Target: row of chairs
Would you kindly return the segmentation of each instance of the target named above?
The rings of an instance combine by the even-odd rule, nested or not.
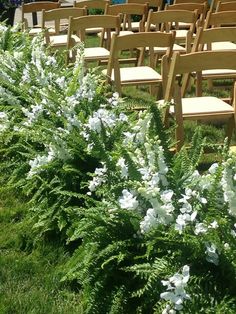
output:
[[[148,18],[145,27],[145,33],[141,28],[139,33],[135,34],[131,32],[124,36],[120,35],[120,31],[121,15],[116,15],[92,16],[94,17],[86,16],[87,8],[82,8],[81,17],[76,18],[70,17],[67,46],[69,52],[77,42],[84,39],[86,28],[98,26],[108,30],[112,27],[112,31],[115,32],[111,41],[111,50],[107,49],[110,46],[109,41],[110,36],[109,31],[106,34],[106,47],[99,47],[102,54],[102,49],[106,49],[106,55],[105,59],[109,58],[108,67],[102,72],[108,77],[108,81],[114,83],[117,91],[121,94],[121,87],[129,85],[141,85],[145,84],[149,85],[152,93],[156,93],[156,87],[162,85],[164,92],[164,98],[167,102],[174,98],[174,104],[166,113],[166,125],[168,125],[168,120],[169,114],[174,115],[177,121],[176,135],[179,149],[183,143],[183,119],[212,119],[223,117],[229,121],[229,128],[228,135],[231,136],[232,132],[232,127],[235,122],[235,109],[228,103],[215,98],[203,98],[203,105],[200,105],[201,87],[201,82],[203,78],[218,78],[216,68],[220,77],[229,78],[235,78],[236,68],[233,61],[226,64],[226,59],[236,57],[234,42],[236,37],[235,28],[231,27],[225,27],[226,24],[235,25],[236,21],[236,11],[225,11],[209,12],[203,26],[200,22],[193,45],[190,38],[183,55],[177,50],[171,59],[175,42],[176,34],[178,30],[178,25],[175,30],[168,33],[163,32],[163,29],[159,28],[160,32],[153,32],[154,26],[154,16],[160,15],[156,23],[156,27],[160,27],[160,16],[166,14],[165,11],[171,12],[175,10],[156,11],[158,12],[149,11]],[[132,67],[120,67],[120,52],[124,50],[137,48],[139,58],[136,66]],[[182,98],[188,86],[189,73],[195,76],[197,83],[197,97],[193,101],[192,106],[189,99]],[[202,47],[206,44],[208,49],[212,48],[221,50],[223,49],[215,44],[222,40],[231,46],[226,48],[230,51],[205,52],[197,51],[205,48]],[[164,54],[162,61],[162,70],[159,74],[155,68],[155,56]],[[177,82],[180,82],[179,74],[183,74],[183,84],[181,88],[175,81],[176,76],[178,76]],[[149,64],[146,66],[142,64],[145,55],[149,56]],[[199,14],[196,12],[187,11],[195,16],[195,25]],[[93,57],[94,49],[90,49],[90,61]],[[108,16],[110,20],[106,25],[102,24]],[[192,30],[188,30],[186,34],[194,34]],[[205,70],[201,76],[198,72],[203,70]],[[174,19],[177,24],[182,21]],[[220,58],[217,62],[212,59]],[[115,24],[110,24],[112,19]],[[182,10],[182,14],[187,10]],[[77,35],[77,40],[73,38]],[[89,55],[86,60],[89,61]],[[229,69],[228,73],[225,69]]]

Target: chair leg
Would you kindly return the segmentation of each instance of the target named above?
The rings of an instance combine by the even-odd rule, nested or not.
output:
[[[213,83],[212,79],[207,79],[207,85],[209,90],[212,90],[213,88]]]
[[[231,119],[230,117],[227,127],[226,134],[228,138],[228,142],[230,143],[232,137],[233,131],[233,130],[235,127],[235,121],[233,116]]]

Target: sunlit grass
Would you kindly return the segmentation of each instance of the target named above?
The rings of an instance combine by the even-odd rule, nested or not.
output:
[[[1,193],[0,214],[0,314],[12,313],[17,314],[36,313],[40,314],[53,313],[83,313],[80,303],[79,293],[74,292],[67,286],[60,282],[63,271],[62,267],[65,263],[68,257],[63,247],[55,242],[46,241],[33,247],[34,238],[33,237],[30,222],[25,219],[25,214],[26,206],[23,201],[15,200],[9,195],[10,199],[3,199],[3,193]]]

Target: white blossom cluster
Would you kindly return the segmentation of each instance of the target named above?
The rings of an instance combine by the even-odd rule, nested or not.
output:
[[[175,314],[177,309],[177,311],[179,311],[183,309],[183,302],[190,299],[190,296],[187,294],[185,289],[189,280],[190,277],[189,270],[190,269],[188,265],[184,265],[182,271],[182,273],[177,273],[175,274],[167,280],[162,280],[162,285],[167,287],[167,291],[160,294],[161,298],[167,301],[170,301],[172,306],[174,306],[174,310],[173,308],[171,308],[170,304],[167,304],[166,308],[162,311],[162,314]]]
[[[148,130],[150,126],[152,115],[146,112],[139,113],[139,118],[134,127],[131,127],[132,132],[125,132],[123,142],[124,146],[128,148],[128,152],[131,159],[140,174],[142,179],[140,182],[136,182],[132,190],[124,189],[118,201],[122,209],[135,210],[145,215],[140,223],[141,233],[146,233],[153,227],[159,224],[169,225],[173,220],[173,215],[174,209],[173,200],[174,192],[168,188],[168,181],[166,176],[169,170],[165,161],[163,149],[158,138],[151,139],[148,134]],[[122,179],[129,179],[128,165],[124,157],[121,157],[118,161],[116,165]],[[149,208],[145,209],[142,203],[146,203],[151,204]]]
[[[215,244],[211,243],[206,243],[206,252],[205,250],[206,256],[206,260],[211,263],[215,264],[217,266],[219,263],[219,256],[217,252],[217,248]]]
[[[16,96],[11,93],[11,92],[0,86],[0,101],[3,102],[4,102],[9,105],[19,105],[20,103],[18,99],[17,100]]]
[[[48,154],[46,155],[39,155],[32,160],[29,161],[29,163],[30,167],[31,167],[27,177],[30,178],[34,175],[41,171],[43,166],[47,165],[50,162],[55,158],[55,152],[53,148],[54,147],[49,146],[48,150]]]
[[[0,133],[6,131],[8,129],[10,121],[9,120],[7,113],[3,112],[0,112]]]
[[[30,110],[27,108],[22,107],[22,111],[27,118],[27,119],[24,123],[25,126],[29,126],[33,124],[43,112],[44,110],[43,104],[42,103],[40,104],[31,105],[30,108],[32,110]]]
[[[199,204],[206,204],[207,200],[199,195],[199,193],[189,188],[185,188],[185,194],[183,194],[181,199],[178,200],[178,202],[181,206],[179,210],[181,212],[177,217],[175,227],[175,229],[179,231],[180,234],[188,223],[193,222],[194,222],[197,216],[197,211],[193,209],[191,202],[193,202],[193,200],[197,200]]]
[[[99,168],[96,168],[94,174],[95,174],[93,178],[89,183],[88,189],[89,187],[90,192],[87,193],[90,195],[92,191],[93,193],[100,185],[101,187],[102,183],[106,182],[106,176],[107,168],[105,163],[103,163],[103,167]]]
[[[229,211],[230,215],[236,217],[236,165],[235,158],[230,157],[228,160],[223,163],[223,173],[221,183],[224,195],[224,201],[228,203],[229,207]]]
[[[217,221],[209,225],[203,222],[198,220],[198,212],[196,208],[200,209],[207,204],[207,200],[203,193],[210,191],[214,185],[215,175],[218,169],[219,165],[215,162],[208,170],[206,174],[202,175],[196,170],[186,179],[183,185],[185,192],[182,196],[178,201],[179,205],[180,205],[179,209],[180,213],[177,217],[175,224],[175,229],[181,234],[186,226],[190,224],[195,225],[195,229],[194,232],[196,235],[206,233],[209,229],[213,228],[214,229],[218,227]]]
[[[133,191],[129,191],[126,189],[125,188],[122,192],[122,196],[120,197],[119,198],[119,204],[122,209],[132,210],[136,210],[138,208],[139,204],[139,203],[135,195],[135,192]]]

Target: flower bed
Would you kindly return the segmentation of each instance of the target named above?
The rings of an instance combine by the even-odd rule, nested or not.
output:
[[[38,237],[52,233],[64,243],[77,245],[69,263],[65,266],[63,279],[77,283],[81,288],[81,301],[86,313],[223,313],[236,313],[236,307],[236,157],[229,154],[227,147],[218,147],[223,161],[213,165],[204,173],[199,172],[198,167],[205,141],[197,130],[190,150],[184,150],[174,156],[168,149],[170,140],[163,127],[160,114],[155,105],[151,104],[149,110],[133,114],[125,109],[125,103],[103,86],[104,79],[93,70],[85,72],[83,64],[82,49],[73,68],[66,68],[61,57],[52,56],[44,49],[40,37],[31,41],[27,36],[1,26],[0,31],[0,106],[0,139],[1,159],[0,168],[5,186],[26,195],[31,205],[30,217],[35,221],[33,233]]]

